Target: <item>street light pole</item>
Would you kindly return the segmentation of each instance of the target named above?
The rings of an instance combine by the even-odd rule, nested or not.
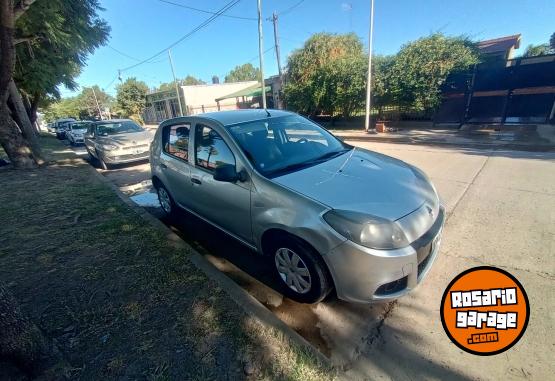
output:
[[[365,127],[367,133],[370,129],[370,123],[371,101],[371,90],[372,68],[372,48],[373,34],[374,12],[374,0],[371,0],[370,28],[369,29],[368,66],[367,83],[366,104]]]
[[[175,88],[177,96],[180,116],[183,116],[183,111],[182,109],[181,98],[178,83],[175,74],[171,52],[168,48],[168,55],[174,81]]]
[[[265,110],[267,107],[266,102],[266,98],[264,78],[264,69],[263,46],[263,40],[262,19],[261,4],[261,0],[257,0],[258,14],[258,23],[259,45],[259,53],[260,67],[261,85],[261,89],[262,105]]]

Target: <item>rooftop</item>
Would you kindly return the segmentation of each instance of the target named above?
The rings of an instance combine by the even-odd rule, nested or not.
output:
[[[521,34],[516,34],[514,35],[501,37],[493,39],[480,41],[478,43],[478,47],[482,53],[491,53],[507,51],[509,49],[513,47],[517,50],[520,46]]]

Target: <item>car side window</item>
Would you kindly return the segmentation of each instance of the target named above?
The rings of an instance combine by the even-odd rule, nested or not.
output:
[[[190,123],[184,123],[165,127],[163,133],[163,147],[165,152],[170,155],[174,156],[183,160],[187,161],[189,156],[188,153],[189,138],[190,128]]]
[[[196,125],[195,146],[196,156],[195,161],[196,165],[206,169],[212,171],[217,167],[223,164],[228,164],[235,165],[235,158],[231,150],[220,135],[213,129],[207,126],[201,125]]]

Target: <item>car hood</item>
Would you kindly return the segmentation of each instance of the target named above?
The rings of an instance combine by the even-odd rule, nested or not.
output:
[[[99,137],[98,139],[100,143],[105,144],[112,144],[118,146],[134,146],[139,145],[150,144],[151,137],[148,131],[141,131],[143,132],[138,132],[118,134],[114,135]]]
[[[272,179],[277,183],[322,203],[333,209],[355,211],[394,221],[414,211],[426,203],[434,208],[439,206],[438,196],[428,179],[416,168],[402,161],[388,156],[358,148],[354,149],[338,157],[323,163]]]

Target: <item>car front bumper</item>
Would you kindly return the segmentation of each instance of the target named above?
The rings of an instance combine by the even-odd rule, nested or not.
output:
[[[108,155],[105,153],[102,154],[102,158],[106,164],[121,164],[147,160],[149,159],[149,151],[140,153],[136,154],[130,154],[117,152],[111,153]]]
[[[347,240],[332,250],[324,257],[333,278],[338,298],[349,302],[366,303],[374,301],[385,301],[395,299],[406,294],[416,287],[425,278],[438,254],[439,250],[445,217],[445,211],[441,206],[439,215],[430,229],[421,237],[407,247],[394,250],[378,250],[367,248]]]

